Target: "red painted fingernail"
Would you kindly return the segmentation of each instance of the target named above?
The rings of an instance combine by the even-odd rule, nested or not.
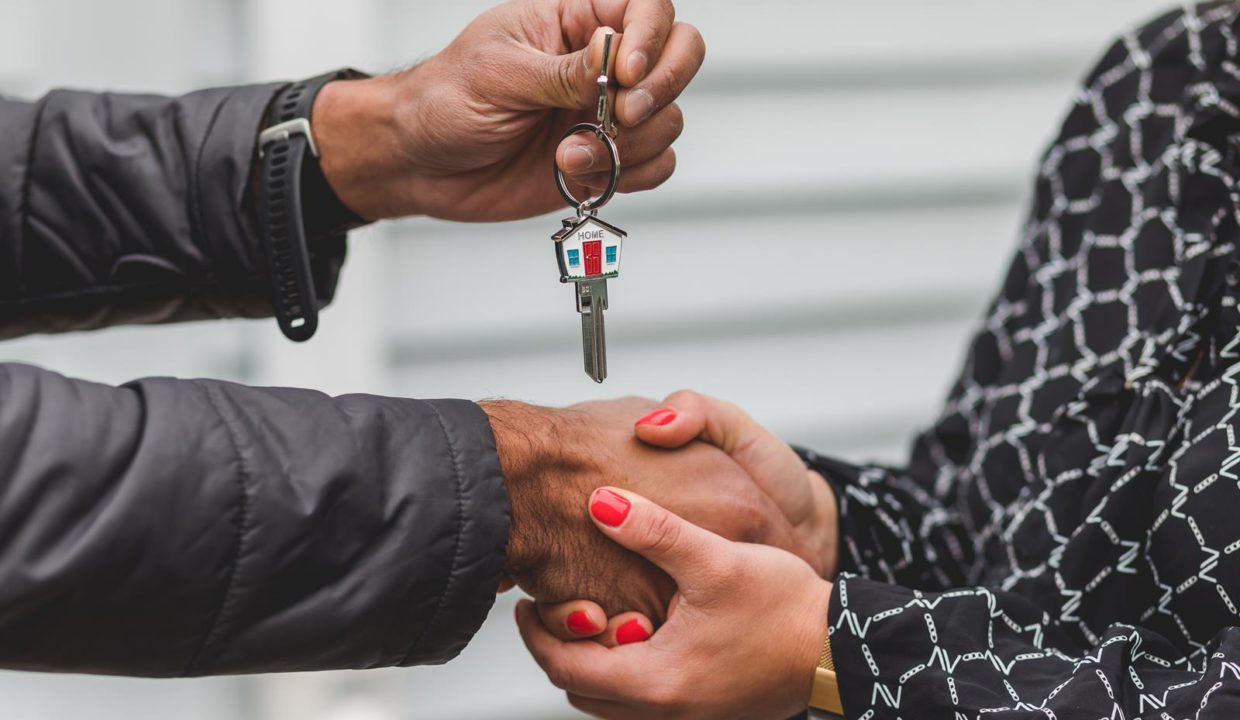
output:
[[[570,632],[577,635],[587,636],[594,635],[597,631],[594,624],[591,620],[586,612],[581,609],[572,613],[567,617],[566,624]]]
[[[668,408],[661,408],[645,416],[637,421],[635,425],[652,425],[658,427],[666,426],[672,422],[677,418],[677,414],[675,410]]]
[[[642,624],[638,620],[634,619],[627,622],[620,626],[616,632],[616,640],[618,645],[625,645],[644,641],[650,638],[650,634]]]
[[[608,489],[599,489],[595,493],[590,505],[590,511],[594,518],[600,522],[610,527],[619,527],[627,517],[632,506],[628,499]]]

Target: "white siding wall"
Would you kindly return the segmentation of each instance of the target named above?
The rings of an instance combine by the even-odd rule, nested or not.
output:
[[[188,327],[122,329],[78,337],[28,339],[0,346],[0,355],[110,382],[148,374],[194,375],[414,396],[512,397],[551,404],[630,393],[658,396],[686,386],[734,399],[790,439],[848,457],[898,460],[913,429],[931,419],[957,364],[971,324],[999,279],[1022,219],[1026,182],[1077,81],[1113,34],[1167,5],[1162,0],[679,0],[680,15],[703,30],[711,52],[701,78],[683,101],[688,121],[677,178],[655,193],[618,198],[602,215],[630,233],[622,277],[611,284],[608,322],[611,378],[600,388],[584,377],[571,290],[559,284],[548,243],[559,217],[477,228],[419,219],[357,232],[339,303],[325,314],[321,336],[304,348],[285,344],[271,323],[230,322]],[[378,71],[405,65],[438,50],[490,2],[475,0],[0,0],[0,91],[33,96],[54,85],[181,92],[199,85],[307,75],[344,63]],[[180,717],[318,720],[572,716],[521,650],[504,597],[478,639],[456,664],[420,670],[176,682],[0,675],[1,716],[31,720],[86,716],[98,720]],[[279,19],[292,18],[298,30],[272,40]]]

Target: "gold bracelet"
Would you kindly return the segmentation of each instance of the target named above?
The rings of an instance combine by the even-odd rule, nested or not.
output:
[[[832,654],[829,634],[827,635],[815,674],[809,707],[842,715],[843,711],[839,690],[838,681]]]

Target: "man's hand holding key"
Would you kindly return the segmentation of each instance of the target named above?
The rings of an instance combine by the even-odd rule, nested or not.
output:
[[[447,49],[410,70],[367,80],[330,83],[318,95],[314,105],[314,131],[324,177],[345,205],[367,220],[422,215],[457,221],[504,221],[540,215],[558,207],[560,198],[568,199],[580,222],[593,219],[614,193],[654,189],[675,171],[676,156],[671,146],[683,131],[683,116],[675,101],[698,71],[705,57],[705,45],[696,28],[676,21],[672,0],[514,0],[480,15]],[[612,242],[587,241],[561,253],[561,280],[575,284],[577,310],[581,315],[585,372],[598,383],[607,376],[604,312],[608,308],[607,279],[617,274],[623,233],[605,224],[616,239]],[[549,182],[547,169],[554,161],[558,183]],[[577,202],[598,193],[596,203]],[[565,227],[569,237],[581,229]]]
[[[677,160],[671,146],[683,129],[683,116],[675,101],[699,70],[705,55],[705,44],[695,27],[677,22],[671,0],[514,0],[480,15],[448,48],[414,68],[387,76],[327,85],[315,101],[314,126],[325,177],[346,205],[368,220],[418,215],[461,221],[499,221],[532,217],[562,207],[562,201],[548,175],[553,156],[579,194],[604,190],[611,175],[605,146],[591,134],[561,139],[568,127],[597,119],[598,79],[603,62],[604,27],[618,31],[613,47],[612,74],[618,87],[614,100],[618,149],[626,164],[619,192],[654,189],[672,175]]]

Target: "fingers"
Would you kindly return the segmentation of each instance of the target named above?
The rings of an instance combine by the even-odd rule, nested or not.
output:
[[[632,174],[634,169],[661,156],[681,135],[684,129],[684,116],[680,107],[672,103],[640,126],[621,132],[616,143],[622,165],[622,177]],[[606,181],[612,167],[607,147],[593,134],[581,133],[564,139],[558,148],[556,159],[561,169],[573,179],[580,181],[584,177],[593,174]]]
[[[656,158],[633,168],[627,171],[627,175],[622,175],[618,187],[618,193],[632,193],[650,190],[661,186],[674,174],[677,167],[678,158],[674,149],[668,148]]]
[[[652,445],[671,449],[680,447],[694,439],[701,439],[723,450],[753,478],[755,482],[777,502],[788,518],[799,518],[806,510],[804,493],[789,490],[808,490],[807,471],[803,462],[790,447],[735,404],[691,391],[680,391],[668,397],[660,409],[638,421],[634,429],[638,438]],[[775,483],[786,483],[790,479],[796,482],[788,487]]]
[[[527,648],[551,681],[558,688],[596,699],[621,700],[618,688],[639,686],[634,681],[634,668],[641,668],[641,662],[635,662],[631,651],[637,651],[639,647],[627,648],[625,652],[617,652],[595,642],[563,641],[555,637],[542,623],[532,602],[524,600],[517,604],[516,617],[520,634]]]
[[[622,30],[612,45],[611,65],[621,88],[615,97],[617,121],[629,128],[635,128],[674,103],[700,69],[705,57],[705,43],[699,31],[691,25],[674,22],[675,12],[670,0],[595,0],[594,17],[605,22],[618,23]],[[546,107],[583,110],[593,108],[597,100],[597,80],[602,64],[606,32],[614,32],[610,27],[597,27],[585,49],[562,55],[547,54],[526,46],[514,48],[515,55],[503,54],[495,59],[495,72],[505,72],[507,90],[513,97],[535,108]],[[572,161],[562,165],[567,173],[574,171]],[[656,156],[651,152],[645,160]],[[586,161],[583,153],[580,162]]]
[[[510,79],[509,90],[516,97],[534,106],[581,110],[594,107],[598,98],[597,81],[602,63],[605,33],[611,28],[598,28],[594,33],[588,46],[579,51],[562,55],[552,55],[541,53],[530,48],[523,48],[518,51],[526,54],[514,60],[496,66],[512,74],[515,68],[525,68],[527,75],[514,74]],[[613,64],[619,49],[613,40],[611,57]]]
[[[655,188],[663,184],[674,174],[677,164],[677,155],[673,149],[668,148],[658,157],[641,165],[624,171],[619,181],[618,192],[623,193],[639,192]],[[585,188],[586,194],[597,195],[604,191],[610,179],[610,174],[591,174],[579,178],[575,178],[570,182]]]
[[[690,523],[644,498],[631,492],[610,488],[600,488],[593,493],[589,502],[589,512],[597,527],[614,542],[642,556],[663,570],[675,580],[681,592],[687,595],[693,591],[695,581],[704,578],[715,578],[721,576],[720,568],[732,555],[732,545],[721,537]]]
[[[537,610],[540,618],[545,627],[558,639],[568,641],[592,638],[610,630],[608,619],[602,608],[593,602],[581,600],[555,604],[538,603]]]
[[[593,639],[607,647],[615,647],[646,641],[654,632],[654,624],[646,615],[636,612],[627,612],[608,619],[603,609],[595,603],[583,599],[556,604],[537,603],[536,607],[540,621],[549,632],[559,640],[566,641]]]
[[[805,468],[789,447],[735,404],[693,391],[683,390],[672,394],[665,399],[661,408],[637,421],[635,428],[639,438],[653,445],[668,448],[677,448],[694,439],[701,439],[721,449],[740,463],[741,459],[752,460],[756,450],[786,449],[800,471]]]
[[[628,0],[622,3],[624,13],[621,25],[624,34],[619,49],[616,66],[616,77],[624,87],[632,87],[645,78],[650,70],[661,60],[675,21],[676,14],[672,0]],[[614,7],[618,4],[612,0],[606,3]]]
[[[672,28],[662,55],[646,76],[634,86],[627,83],[622,83],[626,88],[617,95],[617,118],[622,125],[630,128],[638,125],[659,111],[675,102],[700,69],[705,57],[705,43],[697,29],[688,24],[676,23]]]
[[[607,647],[615,647],[637,643],[644,642],[652,636],[654,631],[653,622],[643,614],[634,612],[627,612],[610,619],[604,632],[596,640]]]
[[[678,449],[691,442],[700,439],[710,442],[704,435],[706,428],[706,419],[709,413],[706,408],[705,397],[688,391],[683,391],[674,394],[665,399],[659,408],[642,417],[635,422],[634,430],[637,438],[650,445],[667,449]]]

